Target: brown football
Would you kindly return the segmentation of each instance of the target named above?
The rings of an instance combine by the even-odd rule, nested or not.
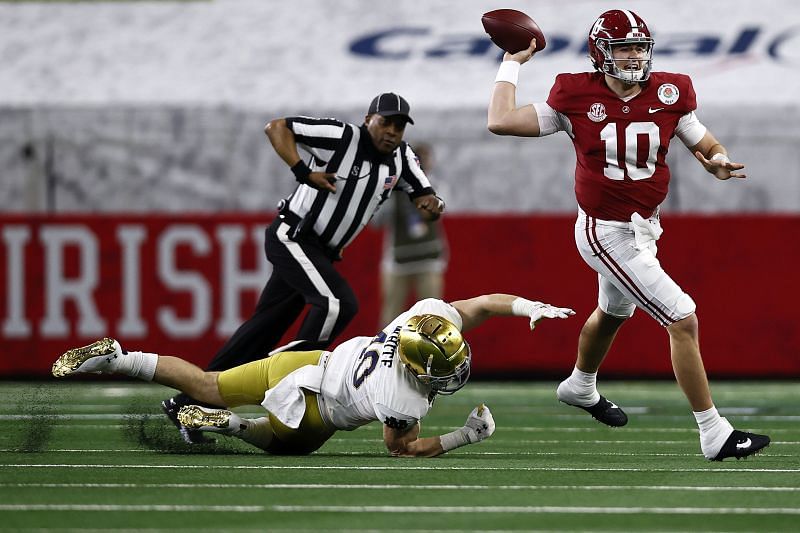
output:
[[[546,48],[546,39],[542,31],[534,20],[524,13],[513,9],[499,9],[485,13],[481,19],[484,29],[494,43],[504,50],[512,54],[527,49],[532,38],[536,38],[537,51]]]

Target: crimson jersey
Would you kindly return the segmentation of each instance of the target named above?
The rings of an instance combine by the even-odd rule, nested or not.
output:
[[[568,133],[571,137],[577,154],[575,190],[578,204],[590,216],[606,220],[629,221],[633,211],[646,218],[650,217],[667,195],[670,173],[666,160],[669,143],[681,118],[696,108],[696,97],[690,78],[682,74],[655,72],[643,83],[641,92],[627,101],[619,98],[605,83],[603,73],[596,73],[558,74],[547,101],[548,105],[566,117],[569,123]]]

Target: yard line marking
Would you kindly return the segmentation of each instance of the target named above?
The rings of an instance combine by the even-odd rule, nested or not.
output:
[[[596,432],[607,428],[599,428],[595,426],[579,427],[558,427],[536,426],[504,426],[503,429],[506,433],[515,431],[524,432],[562,432],[571,433]],[[680,428],[660,427],[656,428],[638,427],[633,427],[627,426],[623,431],[626,433],[680,433],[699,434],[698,428]],[[442,426],[426,425],[425,428],[434,431],[445,431],[452,430],[453,426]],[[770,428],[763,430],[772,433],[789,432],[796,433],[798,428],[792,428],[774,429]],[[366,428],[370,426],[361,426]]]
[[[59,449],[51,448],[44,451],[58,453],[136,453],[161,453],[160,451],[140,448],[130,449]],[[0,448],[0,452],[20,452],[20,449],[8,448]]]
[[[67,483],[0,483],[0,487],[5,488],[130,488],[138,489],[149,488],[159,488],[180,489],[184,488],[231,489],[308,489],[312,490],[325,489],[346,489],[361,490],[365,489],[386,490],[503,490],[537,490],[624,491],[628,490],[645,491],[686,491],[709,492],[800,492],[800,487],[756,487],[752,486],[740,487],[721,486],[617,485],[449,485],[379,484],[283,483],[258,484],[232,483]]]
[[[409,465],[387,466],[364,466],[350,465],[346,466],[324,465],[165,465],[127,464],[119,465],[97,464],[0,464],[0,468],[68,468],[131,469],[191,469],[204,470],[227,469],[256,470],[362,470],[369,471],[392,470],[470,471],[550,471],[583,472],[605,471],[618,472],[693,472],[716,473],[800,473],[800,468],[791,469],[725,468],[715,468],[710,465],[705,468],[642,468],[620,467],[526,467],[514,466],[492,467],[470,466],[419,466]]]
[[[800,508],[738,508],[686,507],[634,507],[618,508],[596,507],[526,506],[444,506],[440,507],[428,506],[338,506],[310,505],[306,506],[274,505],[266,508],[271,511],[282,512],[334,512],[357,513],[363,512],[392,513],[533,513],[594,514],[755,514],[762,515],[777,514],[800,515]]]
[[[63,420],[104,420],[139,419],[157,416],[153,414],[144,415],[138,414],[79,414],[52,414],[48,413],[46,414],[10,414],[0,415],[0,420],[35,420],[40,419]]]
[[[104,504],[0,504],[0,511],[92,511],[115,512],[125,511],[138,512],[151,512],[155,511],[170,512],[264,512],[266,507],[257,505],[251,506],[207,505],[166,505],[162,504],[150,505],[126,505]]]
[[[124,429],[129,427],[123,424],[72,424],[59,422],[53,426],[60,431],[67,430],[97,430],[120,429]]]
[[[525,451],[503,452],[473,452],[469,455],[613,455],[632,456],[637,455],[660,456],[665,455],[669,456],[674,455],[679,457],[700,455],[700,452],[694,453],[661,453],[653,452],[645,453],[623,452],[537,452]],[[81,452],[93,452],[98,453],[109,452],[132,453],[161,453],[163,450],[153,450],[141,448],[50,448],[48,452],[70,453]],[[677,445],[686,444],[686,441],[678,440],[572,440],[572,444],[652,444]],[[554,440],[522,440],[514,442],[521,444],[562,444],[564,441]],[[380,439],[330,439],[336,442],[344,443],[351,442],[379,443]],[[799,445],[800,441],[772,441],[772,445],[778,444],[787,445]],[[333,452],[340,455],[362,455],[363,452]],[[18,452],[19,448],[0,448],[0,452]],[[795,454],[783,455],[778,455],[770,453],[770,457],[795,457]]]
[[[570,439],[570,443],[591,444],[624,444],[677,445],[686,444],[687,440],[610,440],[588,439]],[[561,444],[565,441],[556,439],[514,439],[514,443],[519,444]],[[362,438],[334,437],[327,442],[348,443],[358,442],[369,443],[374,443],[376,439]],[[773,441],[770,444],[799,445],[800,441]],[[504,441],[503,437],[494,437],[492,442]]]
[[[597,444],[606,445],[610,444],[619,445],[637,445],[641,444],[656,445],[684,445],[688,442],[684,440],[611,440],[589,439],[571,439],[569,443],[578,444]],[[380,442],[379,438],[352,438],[344,437],[340,438],[334,437],[328,442],[339,443],[370,443],[374,444]],[[158,450],[152,450],[139,448],[137,449],[126,449],[122,450],[110,449],[82,449],[78,450],[66,449],[52,449],[47,451],[61,451],[65,452],[84,451],[94,451],[98,452],[113,451],[133,451],[158,452]],[[514,440],[514,444],[560,444],[564,442],[556,439],[526,439],[522,440]],[[772,440],[771,445],[800,445],[800,441],[778,441]],[[20,451],[17,449],[7,448],[0,451],[11,452]],[[501,437],[495,437],[492,442],[499,442],[505,440]],[[601,452],[579,452],[590,455],[596,455]],[[578,452],[563,452],[564,455],[571,455]],[[4,436],[0,436],[0,440],[8,440]],[[120,428],[124,426],[109,426],[113,428]],[[520,453],[531,453],[529,452],[517,452]],[[362,452],[353,452],[359,454]]]
[[[742,508],[682,507],[638,507],[618,508],[596,507],[540,506],[338,506],[309,505],[237,506],[215,505],[168,505],[164,504],[146,505],[91,504],[0,504],[0,511],[88,511],[111,512],[270,512],[306,513],[311,512],[372,513],[522,513],[581,514],[695,514],[782,515],[800,515],[800,508]]]
[[[674,452],[670,453],[638,452],[548,452],[535,451],[496,452],[480,451],[470,451],[470,456],[507,456],[511,457],[520,456],[562,456],[625,457],[698,457],[702,455],[702,452],[690,453],[680,453]],[[770,457],[796,457],[796,454],[779,454],[769,453]],[[361,455],[361,452],[353,452],[352,455]]]
[[[565,432],[569,433],[592,432],[596,432],[598,428],[589,426],[585,427],[561,427],[555,426],[551,427],[539,426],[510,426],[502,428],[506,431],[535,432]],[[693,432],[697,433],[698,429],[686,428],[655,428],[651,429],[641,428],[635,428],[637,432],[642,431],[651,431],[661,433],[674,433],[678,432],[683,433]],[[452,426],[440,426],[426,425],[425,428],[433,431],[443,431],[452,430]]]

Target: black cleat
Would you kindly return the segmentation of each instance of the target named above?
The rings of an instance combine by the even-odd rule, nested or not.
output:
[[[189,429],[182,425],[177,417],[181,406],[171,398],[161,402],[161,407],[167,417],[179,431],[184,441],[188,444],[194,445],[199,444],[208,444],[215,443],[217,440],[205,436],[202,431],[194,429]]]
[[[599,401],[594,405],[589,407],[562,402],[567,404],[584,410],[597,420],[602,423],[612,427],[620,427],[627,424],[628,418],[622,409],[612,402],[608,401],[604,396],[600,395]]]
[[[710,460],[715,461],[721,461],[730,457],[734,457],[738,460],[757,453],[770,444],[770,438],[769,436],[734,430],[725,442],[718,454]]]

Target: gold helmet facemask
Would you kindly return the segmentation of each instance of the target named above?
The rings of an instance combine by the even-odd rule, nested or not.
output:
[[[406,368],[420,381],[431,386],[434,391],[443,394],[452,394],[464,386],[470,375],[471,350],[458,328],[451,322],[441,316],[430,314],[412,316],[402,328],[399,334],[398,353]]]

